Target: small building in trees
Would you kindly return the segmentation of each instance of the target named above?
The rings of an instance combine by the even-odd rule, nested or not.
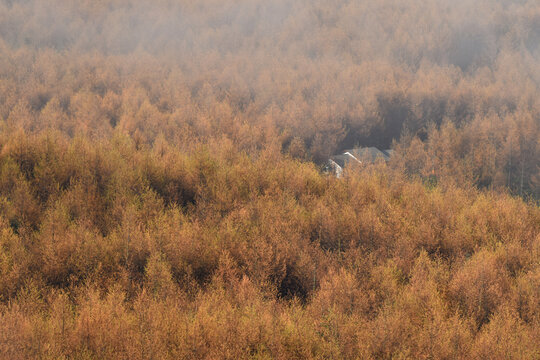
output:
[[[380,150],[375,147],[366,147],[362,148],[357,148],[346,150],[341,154],[330,157],[325,167],[325,172],[332,173],[338,178],[342,176],[344,168],[352,164],[374,163],[379,160],[388,161],[393,154],[393,150]]]

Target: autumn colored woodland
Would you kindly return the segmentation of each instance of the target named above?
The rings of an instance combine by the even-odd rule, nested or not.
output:
[[[531,0],[0,0],[0,359],[540,359],[540,1]],[[369,146],[395,150],[390,160],[348,167],[340,178],[323,171],[327,158],[348,148]]]

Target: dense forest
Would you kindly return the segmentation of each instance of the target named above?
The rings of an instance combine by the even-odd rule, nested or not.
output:
[[[156,0],[149,2],[137,0],[0,0],[0,359],[539,359],[540,347],[540,3],[536,0]],[[350,167],[340,179],[322,171],[328,157],[356,145],[395,150],[390,161]]]

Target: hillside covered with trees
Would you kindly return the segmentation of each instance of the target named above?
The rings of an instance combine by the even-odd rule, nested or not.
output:
[[[302,359],[307,358],[358,359],[535,359],[540,358],[540,4],[534,0],[330,0],[180,0],[22,1],[0,0],[0,358],[13,359]],[[321,171],[329,156],[356,145],[394,149],[391,161],[350,168],[339,179]]]

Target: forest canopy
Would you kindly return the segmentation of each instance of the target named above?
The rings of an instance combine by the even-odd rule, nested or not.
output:
[[[163,0],[147,3],[140,1],[4,1],[0,1],[0,115],[5,131],[21,127],[31,132],[54,128],[70,136],[78,134],[109,139],[115,131],[129,134],[145,144],[152,144],[159,134],[176,143],[199,141],[225,137],[233,141],[239,150],[254,153],[269,143],[277,143],[286,153],[295,138],[306,149],[299,154],[318,163],[343,149],[357,145],[389,148],[397,140],[405,152],[419,138],[430,162],[415,163],[415,172],[463,173],[478,186],[509,187],[515,194],[539,196],[540,44],[540,10],[536,1],[453,1],[441,0],[375,1],[171,1]]]
[[[538,0],[179,0],[83,0],[0,0],[0,358],[21,359],[299,358],[540,358],[540,18]],[[338,179],[321,171],[329,156],[356,146],[395,150],[390,162],[354,167]]]

